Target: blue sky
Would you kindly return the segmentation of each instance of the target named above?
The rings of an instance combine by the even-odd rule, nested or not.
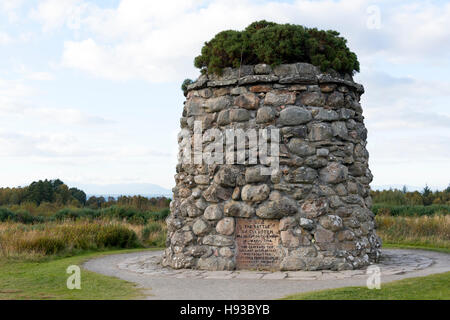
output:
[[[23,185],[37,179],[58,177],[73,184],[152,183],[168,188],[173,186],[177,151],[176,138],[184,98],[180,89],[183,78],[197,78],[198,72],[193,66],[193,58],[199,54],[202,44],[223,29],[242,29],[251,22],[261,19],[340,31],[359,58],[362,71],[354,77],[367,89],[362,100],[369,135],[370,167],[374,175],[373,185],[402,184],[443,188],[450,184],[450,112],[448,107],[450,94],[450,3],[445,1],[382,1],[349,0],[337,1],[251,1],[245,0],[173,1],[116,0],[112,1],[60,0],[23,1],[17,0],[0,0],[0,186]]]

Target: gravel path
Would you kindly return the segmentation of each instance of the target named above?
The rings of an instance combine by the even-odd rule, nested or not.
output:
[[[276,299],[289,294],[349,286],[365,286],[368,275],[362,270],[335,272],[330,271],[288,272],[227,271],[173,270],[161,267],[158,263],[162,251],[144,251],[135,253],[111,255],[90,260],[82,266],[88,270],[110,276],[114,276],[135,283],[143,289],[148,299],[185,299],[189,300],[216,299],[232,300]],[[384,257],[378,265],[381,270],[381,279],[382,283],[413,277],[423,276],[450,271],[450,254],[419,250],[386,249],[382,251]]]

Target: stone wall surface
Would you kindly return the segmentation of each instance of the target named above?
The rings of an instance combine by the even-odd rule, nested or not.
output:
[[[199,164],[178,162],[175,178],[176,184],[170,215],[167,220],[168,231],[167,246],[162,259],[162,265],[174,268],[190,268],[212,270],[235,270],[237,257],[236,228],[238,219],[268,219],[279,222],[278,264],[275,269],[288,270],[357,269],[376,261],[380,254],[381,241],[375,232],[374,216],[371,210],[370,183],[373,179],[368,166],[368,152],[366,148],[367,131],[364,125],[360,97],[364,90],[362,85],[355,83],[349,75],[322,73],[313,64],[297,63],[273,67],[263,64],[236,69],[226,68],[222,75],[202,75],[189,87],[180,127],[194,134],[194,121],[201,121],[203,131],[211,128],[260,129],[279,128],[279,169],[268,175],[261,175],[261,164]],[[180,140],[180,159],[184,150]]]

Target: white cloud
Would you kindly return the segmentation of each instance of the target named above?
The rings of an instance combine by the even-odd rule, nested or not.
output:
[[[366,10],[372,3],[368,0],[317,1],[299,0],[292,3],[225,0],[205,1],[186,1],[176,0],[167,2],[136,0],[122,0],[116,8],[102,9],[90,3],[73,0],[64,0],[58,5],[53,5],[53,0],[49,0],[39,6],[40,17],[46,29],[59,27],[70,22],[76,12],[77,22],[72,29],[82,29],[88,37],[80,40],[64,42],[63,66],[80,69],[96,76],[114,80],[136,78],[157,82],[174,80],[178,81],[187,75],[193,73],[192,62],[194,57],[199,54],[203,42],[211,38],[218,32],[225,29],[242,29],[251,22],[260,19],[296,23],[327,29],[338,29],[348,39],[351,49],[360,54],[362,62],[369,64],[382,57],[392,62],[398,62],[421,59],[434,60],[429,57],[448,58],[450,49],[450,4],[436,4],[416,2],[410,5],[397,2],[381,2],[382,29],[371,30],[366,27],[367,14]]]
[[[31,70],[24,65],[25,64],[20,64],[15,70],[16,73],[20,74],[23,79],[33,80],[40,81],[49,81],[54,79],[54,77],[52,73],[41,71],[35,71]]]
[[[54,78],[52,74],[47,72],[32,72],[25,77],[30,80],[45,81],[53,80]]]
[[[18,8],[23,4],[23,0],[3,0],[0,2],[0,6],[1,10],[7,11],[14,10]]]
[[[72,29],[78,29],[80,17],[89,5],[81,0],[46,0],[40,2],[37,7],[30,12],[30,17],[35,20],[41,23],[44,31],[50,31],[61,27],[65,25]]]
[[[8,20],[11,22],[15,22],[19,19],[18,18],[17,10],[22,6],[24,1],[22,0],[4,0],[0,1],[0,11],[4,12],[8,16]]]
[[[3,32],[0,31],[0,45],[6,45],[12,42],[12,39],[11,38],[7,33]]]
[[[87,114],[77,109],[71,108],[52,108],[36,106],[32,99],[37,95],[38,91],[27,85],[21,80],[5,80],[0,78],[0,115],[5,122],[8,117],[13,117],[37,121],[40,123],[51,123],[55,125],[79,125],[84,126],[110,123],[112,122],[103,118],[103,117]],[[45,78],[49,76],[45,73],[31,73],[26,72],[26,78],[32,77]]]

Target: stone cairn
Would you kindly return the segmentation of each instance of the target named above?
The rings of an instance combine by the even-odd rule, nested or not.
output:
[[[170,215],[167,219],[168,235],[165,249],[161,262],[165,267],[211,270],[239,270],[239,223],[263,221],[276,223],[271,227],[272,249],[254,247],[258,254],[249,268],[277,270],[341,270],[361,268],[377,261],[380,255],[381,242],[375,231],[374,216],[370,209],[372,202],[369,192],[372,175],[368,167],[368,152],[366,148],[367,131],[364,125],[360,97],[364,90],[363,86],[354,82],[351,76],[334,73],[321,73],[317,67],[304,62],[273,67],[263,64],[236,68],[225,68],[221,76],[203,74],[189,86],[180,127],[194,133],[194,121],[201,121],[204,130],[212,128],[224,129],[231,128],[248,129],[279,128],[279,168],[270,175],[261,175],[260,164],[210,164],[178,163]],[[259,257],[264,260],[264,251],[271,251],[271,263],[258,264]],[[260,236],[255,242],[263,242],[265,238]]]

